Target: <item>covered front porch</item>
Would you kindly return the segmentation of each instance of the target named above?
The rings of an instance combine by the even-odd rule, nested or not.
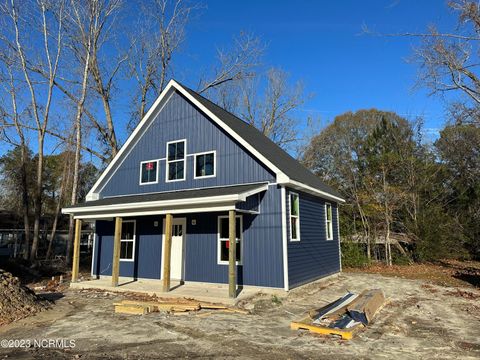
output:
[[[200,301],[225,304],[226,305],[234,305],[239,301],[249,298],[261,292],[266,294],[280,296],[285,296],[285,292],[280,289],[266,288],[262,288],[251,286],[239,287],[236,298],[228,297],[229,284],[220,284],[193,282],[182,283],[174,280],[170,282],[170,290],[166,294],[162,289],[162,280],[140,279],[133,279],[120,277],[118,286],[113,286],[110,277],[104,277],[104,278],[73,282],[70,287],[77,289],[95,289],[116,292],[130,292],[143,293],[152,296],[174,298],[193,298]]]
[[[225,299],[236,299],[239,294],[243,297],[251,295],[259,289],[239,287],[238,277],[243,273],[238,274],[239,265],[237,260],[238,242],[238,213],[255,213],[242,204],[248,203],[247,198],[266,190],[266,184],[255,184],[227,187],[213,190],[205,189],[172,192],[149,195],[138,195],[130,198],[126,197],[111,198],[88,202],[82,206],[64,209],[65,213],[73,214],[76,222],[72,274],[72,287],[81,288],[96,288],[115,291],[138,291],[166,297],[184,297]],[[172,251],[172,239],[179,239],[179,220],[184,219],[184,225],[180,233],[187,234],[187,218],[189,228],[196,225],[193,215],[200,217],[202,213],[212,214],[212,219],[219,214],[224,214],[225,230],[228,219],[228,230],[224,242],[228,255],[223,252],[225,271],[228,266],[228,284],[210,284],[179,281],[178,272],[178,267],[172,267],[172,262],[179,265],[178,256],[183,256],[180,262],[186,268],[184,251]],[[134,237],[143,231],[135,228],[137,223],[135,219],[147,219],[158,227],[158,223],[164,222],[154,240],[161,244],[161,250],[158,255],[157,267],[161,262],[161,273],[151,279],[145,279],[140,276],[131,278],[122,278],[121,266],[128,265],[120,255],[125,250],[122,246],[126,245],[122,230],[122,224],[134,222]],[[111,230],[109,238],[110,255],[103,254],[103,261],[108,255],[109,277],[102,276],[97,270],[93,280],[78,282],[80,230],[84,221],[108,222]],[[135,252],[136,241],[134,239],[131,252],[133,267],[145,266],[145,260]],[[153,221],[157,215],[161,221]],[[148,259],[153,259],[150,253]],[[185,243],[185,238],[181,241]]]

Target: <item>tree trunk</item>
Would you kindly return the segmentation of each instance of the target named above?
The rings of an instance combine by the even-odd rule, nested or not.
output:
[[[40,236],[40,225],[42,205],[43,185],[43,157],[44,135],[39,129],[38,142],[38,159],[37,170],[36,183],[34,203],[34,229],[32,245],[30,255],[30,260],[33,261],[37,258],[37,252],[39,244]]]
[[[81,120],[83,112],[83,107],[86,99],[88,79],[88,73],[90,62],[91,43],[88,43],[86,57],[83,71],[82,88],[81,97],[77,105],[77,111],[75,120],[76,136],[75,156],[74,163],[74,169],[72,185],[71,205],[76,205],[78,198],[78,189],[80,170],[82,136],[82,127]],[[66,261],[69,266],[71,264],[72,256],[73,235],[74,219],[71,213],[69,221],[69,229],[67,245]]]
[[[49,259],[52,254],[53,244],[56,233],[59,215],[60,215],[62,202],[67,181],[66,182],[67,176],[68,171],[69,173],[69,160],[65,158],[64,169],[63,167],[61,187],[58,198],[55,214],[54,220],[49,238],[49,242],[47,251],[45,259]]]
[[[22,207],[24,227],[25,237],[25,250],[23,256],[25,260],[29,260],[30,238],[30,234],[29,211],[29,197],[28,193],[27,172],[27,150],[24,141],[22,141],[21,150],[21,156],[22,162],[20,170],[21,172],[22,196]]]

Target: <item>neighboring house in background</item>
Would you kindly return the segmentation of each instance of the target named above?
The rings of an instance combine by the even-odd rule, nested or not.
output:
[[[339,193],[331,188],[256,129],[190,89],[172,80],[167,86],[87,195],[87,202],[63,209],[63,213],[74,214],[76,219],[95,222],[94,258],[92,264],[92,274],[99,277],[110,276],[117,261],[114,256],[115,218],[122,218],[118,238],[120,250],[119,276],[135,278],[163,279],[163,273],[169,270],[171,279],[187,282],[229,283],[229,244],[234,243],[233,238],[229,240],[229,216],[235,216],[236,285],[281,288],[286,290],[341,271],[338,217],[338,204],[344,201]],[[165,220],[173,215],[170,264],[166,258],[165,243]]]

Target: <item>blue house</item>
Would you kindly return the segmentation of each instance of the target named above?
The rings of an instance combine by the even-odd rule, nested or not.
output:
[[[341,271],[338,204],[344,201],[339,193],[327,185],[255,128],[188,88],[172,80],[159,97],[89,192],[85,203],[62,209],[64,213],[73,214],[79,229],[83,221],[93,222],[95,230],[92,274],[97,277],[112,277],[112,285],[118,285],[118,276],[136,279],[162,279],[164,292],[170,290],[170,279],[185,282],[229,283],[230,296],[235,297],[237,286],[253,286],[289,289]],[[78,254],[74,253],[73,282],[78,277]]]

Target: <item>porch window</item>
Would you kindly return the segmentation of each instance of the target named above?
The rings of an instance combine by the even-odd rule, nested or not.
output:
[[[168,142],[167,145],[167,171],[166,169],[167,182],[176,181],[180,181],[185,180],[186,144],[186,140],[179,140],[181,141]]]
[[[135,226],[136,228],[135,220],[127,220],[122,222],[122,227],[120,245],[120,260],[127,261],[134,261],[135,243]]]
[[[228,265],[229,261],[229,220],[228,216],[220,216],[218,219],[218,263]],[[242,216],[237,214],[236,219],[236,263],[241,265],[242,259],[242,247],[243,225]]]
[[[140,184],[148,184],[157,183],[158,169],[158,161],[156,160],[153,160],[149,161],[145,161],[141,162],[140,171]]]
[[[195,155],[195,178],[214,177],[215,175],[215,151],[211,151],[213,152],[201,153]]]
[[[299,210],[299,195],[295,193],[291,192],[290,193],[290,237],[291,241],[299,241],[300,239],[300,224],[299,215],[300,217]]]
[[[333,225],[332,208],[331,204],[327,203],[325,204],[326,218],[326,234],[327,240],[333,240]]]

